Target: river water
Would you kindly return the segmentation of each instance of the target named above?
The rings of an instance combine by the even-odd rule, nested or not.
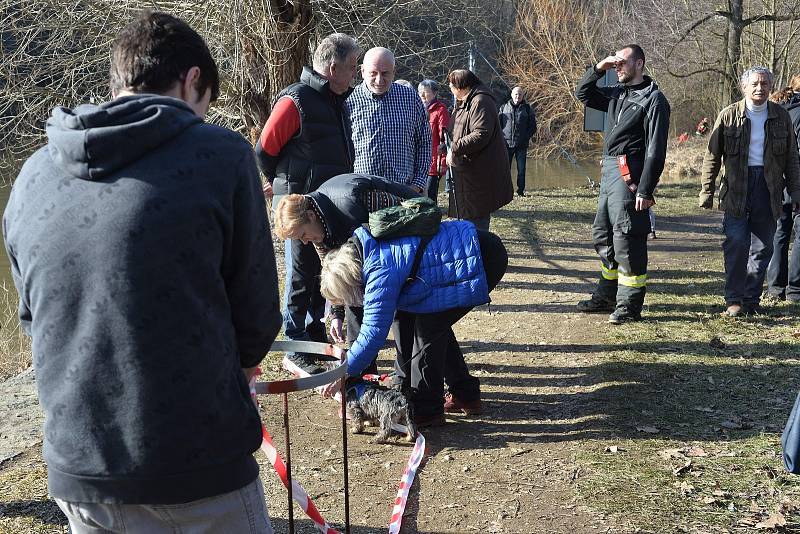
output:
[[[547,189],[587,185],[589,178],[594,181],[599,181],[599,166],[590,162],[580,162],[576,164],[560,160],[539,160],[529,159],[526,166],[526,190]],[[9,260],[3,249],[0,253],[0,283],[5,283],[8,288],[12,285]],[[10,185],[2,185],[0,189],[0,212],[4,211],[11,189]],[[1,176],[3,184],[10,184],[16,173],[9,172]],[[512,177],[516,184],[516,167],[512,162]]]

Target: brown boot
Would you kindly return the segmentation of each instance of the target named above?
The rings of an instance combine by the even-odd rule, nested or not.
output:
[[[467,415],[471,415],[480,414],[482,411],[481,399],[479,398],[472,401],[462,401],[450,393],[445,394],[445,401],[444,406],[445,412],[451,413],[458,412],[462,412]]]

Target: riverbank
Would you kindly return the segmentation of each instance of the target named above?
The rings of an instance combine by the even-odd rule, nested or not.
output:
[[[454,327],[471,369],[481,381],[486,411],[482,416],[451,416],[444,428],[425,430],[429,454],[413,487],[404,532],[453,533],[693,533],[771,531],[764,525],[786,523],[790,530],[800,527],[800,482],[781,467],[779,435],[800,384],[799,310],[784,302],[753,318],[730,319],[723,316],[720,213],[697,210],[695,183],[664,183],[659,190],[658,239],[650,242],[649,288],[643,322],[619,327],[608,326],[605,316],[576,314],[574,303],[589,293],[597,277],[598,263],[588,238],[597,195],[587,187],[530,192],[528,197],[517,198],[494,218],[491,227],[503,237],[511,254],[508,273],[493,295],[491,308],[474,310]],[[310,392],[290,396],[293,471],[328,520],[342,527],[342,457],[336,405]],[[375,446],[369,434],[349,437],[351,516],[354,534],[385,532],[399,479],[410,449],[400,444]],[[63,532],[63,518],[46,495],[46,472],[38,446],[0,466],[0,532]],[[278,534],[287,532],[286,494],[265,458],[258,453],[270,511]],[[261,413],[281,452],[282,402],[263,395]],[[270,354],[262,366],[268,379],[282,377],[279,354]],[[299,532],[314,532],[309,521],[295,508]],[[380,367],[388,370],[392,351],[383,352]]]
[[[664,172],[662,176],[662,183],[691,182],[698,183],[699,189],[699,178],[701,173],[703,160],[707,147],[708,141],[708,136],[693,136],[683,143],[679,144],[675,141],[671,141],[668,148]]]

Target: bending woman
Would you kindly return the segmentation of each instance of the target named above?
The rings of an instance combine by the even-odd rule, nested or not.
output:
[[[345,245],[327,255],[322,268],[320,292],[331,302],[364,307],[362,329],[347,355],[348,376],[358,376],[374,361],[386,338],[396,312],[399,325],[397,371],[410,403],[415,423],[421,427],[445,424],[444,411],[478,413],[481,409],[479,379],[470,375],[451,326],[474,307],[489,302],[489,294],[504,275],[507,265],[507,252],[501,240],[490,232],[476,230],[474,224],[464,221],[446,221],[424,250],[415,278],[409,278],[420,241],[419,236],[376,241],[364,228],[359,228]],[[335,382],[324,388],[323,395],[329,396],[339,390],[340,384]],[[444,390],[446,379],[450,394],[445,399]]]
[[[313,243],[320,257],[324,257],[327,251],[339,247],[349,239],[357,227],[367,222],[369,213],[384,208],[400,204],[403,200],[420,196],[415,191],[404,185],[375,176],[364,174],[342,174],[329,179],[316,190],[305,195],[293,194],[282,196],[275,210],[275,234],[281,239],[297,239],[305,244]],[[349,346],[356,339],[361,325],[362,308],[334,306],[332,310],[333,316],[329,333],[336,342],[343,342],[343,323],[347,323],[346,340]],[[283,366],[292,373],[295,365],[312,375],[323,370],[317,363],[313,355],[303,353],[300,365],[285,358]],[[377,372],[377,367],[371,367],[369,372]]]

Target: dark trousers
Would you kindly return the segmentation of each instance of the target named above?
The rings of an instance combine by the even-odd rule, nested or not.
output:
[[[490,225],[491,214],[481,218],[464,219],[473,223],[477,230],[482,230],[488,232]]]
[[[800,300],[800,213],[793,213],[791,203],[784,203],[782,207],[782,214],[778,221],[773,243],[773,253],[767,271],[767,292],[773,296],[782,297],[795,301]],[[793,227],[795,234],[794,242],[790,259],[789,255],[789,248]]]
[[[440,176],[436,175],[428,175],[428,185],[427,196],[435,202],[437,202],[438,191],[440,179]]]
[[[517,193],[522,193],[525,191],[527,152],[528,146],[518,146],[516,147],[507,147],[509,156],[509,163],[511,163],[516,156],[517,178]]]
[[[768,187],[765,181],[763,167],[748,167],[748,185],[746,213],[739,218],[725,212],[723,226],[725,237],[723,244],[725,271],[725,299],[727,304],[736,303],[750,305],[758,305],[768,265],[773,252],[773,242],[776,231],[776,221],[773,215]]]
[[[469,312],[472,307],[450,309],[432,313],[419,314],[397,311],[395,334],[398,352],[396,369],[415,415],[424,416],[443,414],[444,383],[446,382],[450,392],[461,400],[468,402],[480,398],[480,386],[479,379],[470,375],[463,354],[452,330],[452,325]],[[506,271],[508,260],[507,252],[500,238],[490,232],[478,231],[478,236],[483,264],[489,291],[493,290]]]
[[[615,301],[618,307],[625,306],[637,312],[641,311],[646,291],[647,269],[647,236],[651,230],[649,210],[635,211],[635,193],[630,191],[622,178],[615,158],[604,157],[602,167],[602,176],[596,216],[592,228],[593,243],[601,262],[601,274],[595,294],[599,297],[611,301]]]
[[[326,342],[327,338],[323,321],[325,302],[319,291],[321,266],[319,257],[313,245],[309,243],[305,246],[300,240],[285,240],[285,265],[286,269],[284,321],[284,329],[286,337],[292,340]]]

